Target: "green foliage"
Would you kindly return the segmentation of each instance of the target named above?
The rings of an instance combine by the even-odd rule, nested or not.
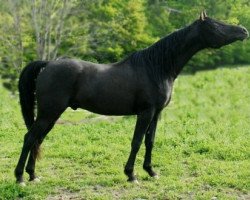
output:
[[[147,24],[145,13],[145,4],[143,0],[133,0],[125,1],[117,0],[115,1],[105,1],[95,6],[92,13],[90,15],[91,22],[90,23],[90,33],[92,37],[89,42],[90,48],[92,52],[92,56],[96,58],[100,62],[114,62],[119,60],[130,53],[139,49],[144,48],[154,41],[145,31],[145,28]]]
[[[250,6],[249,1],[245,0],[243,1],[227,0],[228,1],[220,0],[200,1],[196,0],[188,1],[182,0],[180,1],[168,1],[167,5],[171,8],[175,8],[178,12],[172,11],[172,15],[170,15],[170,22],[176,27],[180,27],[190,23],[196,18],[198,18],[200,11],[206,9],[208,16],[212,17],[231,24],[240,24],[244,25],[248,29],[250,29],[249,14]],[[250,61],[249,55],[250,49],[249,42],[236,42],[236,43],[229,45],[218,50],[205,50],[201,52],[194,56],[188,64],[188,66],[183,70],[187,72],[192,72],[204,69],[209,69],[218,67],[218,65],[232,64],[243,63],[249,63]]]
[[[75,111],[69,109],[61,117],[60,121],[47,136],[42,146],[43,152],[43,159],[37,163],[37,173],[42,176],[41,182],[36,184],[28,183],[26,187],[22,188],[16,185],[13,173],[21,148],[26,129],[22,120],[18,103],[16,99],[0,85],[0,156],[0,199],[116,199],[210,199],[215,198],[224,200],[249,199],[250,195],[250,136],[249,132],[250,128],[249,120],[250,116],[250,67],[226,67],[211,71],[199,72],[194,75],[182,75],[176,81],[172,100],[170,104],[163,112],[158,126],[153,154],[153,162],[155,169],[160,175],[160,180],[152,180],[142,169],[143,160],[145,149],[143,144],[137,158],[135,167],[140,185],[128,184],[122,170],[128,157],[135,121],[135,117],[102,118],[98,115],[79,110]],[[24,180],[28,178],[27,173]]]

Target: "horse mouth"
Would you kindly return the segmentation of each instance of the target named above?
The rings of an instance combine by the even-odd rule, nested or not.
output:
[[[246,40],[249,36],[249,34],[245,34],[239,37],[241,41],[242,41]]]
[[[247,29],[243,27],[241,32],[239,36],[239,39],[242,41],[248,38],[249,37],[249,33]]]
[[[243,41],[247,39],[248,39],[249,35],[248,32],[246,33],[241,33],[236,36],[232,37],[233,38],[229,39],[230,44],[231,43],[238,40]]]

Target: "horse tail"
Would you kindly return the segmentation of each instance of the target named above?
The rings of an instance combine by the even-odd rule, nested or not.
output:
[[[19,80],[18,86],[19,92],[20,102],[22,114],[27,128],[29,130],[34,122],[35,115],[34,113],[35,101],[35,97],[36,79],[41,70],[48,64],[48,61],[35,61],[30,63],[25,67],[21,73]]]

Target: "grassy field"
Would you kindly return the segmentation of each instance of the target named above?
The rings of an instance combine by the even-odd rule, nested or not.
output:
[[[157,131],[155,147],[153,153],[153,162],[156,170],[160,175],[160,180],[150,179],[142,169],[143,158],[145,149],[143,145],[137,157],[135,169],[139,180],[139,184],[131,184],[126,182],[126,178],[122,171],[129,155],[131,139],[136,117],[119,117],[105,118],[82,110],[75,111],[69,110],[63,114],[59,122],[49,134],[43,144],[43,157],[37,165],[37,172],[41,177],[41,183],[29,183],[23,188],[15,184],[13,172],[18,159],[26,129],[24,127],[17,98],[13,98],[0,85],[0,199],[46,199],[50,200],[59,199],[135,199],[139,200],[148,199],[223,199],[227,200],[234,199],[250,199],[250,67],[230,68],[225,68],[212,71],[200,72],[194,75],[181,75],[176,82],[172,101],[162,114]],[[26,181],[28,177],[25,173]]]

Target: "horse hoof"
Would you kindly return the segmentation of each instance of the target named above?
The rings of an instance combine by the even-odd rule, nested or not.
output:
[[[131,182],[134,184],[139,184],[139,181],[136,179]]]
[[[139,184],[138,180],[136,179],[130,182],[134,184]]]
[[[35,183],[41,182],[42,181],[38,178],[36,178],[32,181]]]
[[[41,181],[40,178],[37,177],[33,179],[28,180],[31,182],[36,183],[37,183]]]
[[[136,177],[132,177],[127,180],[127,181],[134,184],[139,184],[139,183]]]
[[[18,185],[22,187],[25,187],[26,186],[25,182],[21,181],[23,182],[18,182]]]
[[[155,174],[157,175],[155,175],[151,177],[157,180],[160,178],[159,175]]]

